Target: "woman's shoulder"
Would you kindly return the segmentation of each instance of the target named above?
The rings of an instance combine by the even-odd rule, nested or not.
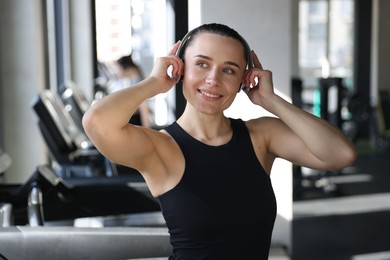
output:
[[[281,123],[281,120],[275,117],[269,116],[263,116],[258,118],[252,119],[245,121],[245,123],[248,129],[251,130],[266,129],[276,127]]]
[[[284,123],[278,118],[277,117],[267,116],[249,120],[245,122],[247,128],[252,138],[252,139],[259,140],[270,140],[274,137],[281,133],[281,130],[285,129]]]

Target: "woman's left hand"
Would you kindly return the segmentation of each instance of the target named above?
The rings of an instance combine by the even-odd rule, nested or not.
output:
[[[274,95],[274,88],[272,78],[272,72],[268,70],[264,70],[263,67],[254,51],[252,51],[253,62],[255,67],[246,71],[245,71],[242,82],[245,84],[246,88],[243,89],[247,94],[249,98],[253,103],[261,106],[265,108],[267,101],[271,99]]]

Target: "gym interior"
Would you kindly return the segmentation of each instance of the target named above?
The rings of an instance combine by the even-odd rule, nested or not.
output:
[[[157,202],[150,194],[140,174],[134,170],[110,162],[96,150],[83,131],[81,118],[90,105],[108,93],[108,85],[114,74],[109,64],[120,56],[131,53],[146,75],[150,72],[155,58],[166,54],[172,45],[183,37],[188,30],[203,23],[214,22],[225,23],[240,32],[261,58],[263,65],[273,71],[275,89],[283,98],[341,128],[356,145],[358,156],[353,165],[335,172],[303,168],[282,160],[276,160],[271,176],[278,206],[269,260],[390,260],[390,74],[386,68],[390,68],[390,1],[384,0],[215,0],[211,1],[197,0],[1,0],[0,5],[0,259],[168,259],[170,248],[168,233]],[[184,108],[184,98],[177,88],[149,100],[151,128],[160,129],[174,121]],[[241,92],[227,112],[227,116],[249,119],[268,114],[260,108],[253,106]]]

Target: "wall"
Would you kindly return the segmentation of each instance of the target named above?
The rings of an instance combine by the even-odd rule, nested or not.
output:
[[[204,0],[200,2],[200,23],[217,22],[224,23],[232,27],[242,34],[249,44],[256,52],[265,69],[269,69],[273,72],[274,78],[274,84],[278,93],[285,98],[289,100],[290,90],[291,68],[292,63],[291,58],[291,26],[292,16],[291,11],[292,5],[291,1],[279,0],[268,1],[264,0],[220,0],[208,1]],[[286,246],[291,250],[291,230],[292,208],[292,168],[290,163],[282,160],[277,160],[274,165],[271,177],[276,195],[278,206],[278,216],[276,222],[272,240],[272,244],[281,244]],[[247,119],[267,114],[264,110],[256,106],[252,105],[245,95],[240,93],[232,106],[227,112],[227,116],[238,117]],[[251,111],[250,115],[247,111]]]
[[[4,144],[3,150],[7,152],[13,160],[11,168],[6,172],[4,180],[8,183],[20,183],[25,181],[33,172],[38,164],[44,161],[42,140],[36,122],[36,118],[30,105],[33,98],[45,84],[44,71],[44,52],[42,38],[42,18],[41,1],[37,0],[26,1],[22,0],[4,0],[0,2],[0,76],[1,98],[0,96],[2,127],[0,130]]]

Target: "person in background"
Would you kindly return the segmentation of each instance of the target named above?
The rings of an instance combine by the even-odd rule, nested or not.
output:
[[[136,169],[142,174],[153,196],[158,199],[168,228],[173,249],[170,260],[210,259],[214,260],[247,259],[264,260],[268,259],[273,228],[276,215],[276,202],[270,177],[272,166],[276,158],[282,158],[305,167],[332,170],[348,166],[355,160],[356,152],[352,143],[339,129],[324,120],[304,111],[288,102],[274,92],[271,70],[264,69],[255,53],[235,30],[225,25],[213,23],[202,25],[189,32],[183,39],[175,44],[167,56],[156,59],[151,75],[132,88],[123,89],[100,100],[88,110],[83,119],[84,128],[92,141],[101,152],[111,160]],[[175,123],[159,131],[127,124],[127,118],[133,114],[141,103],[154,96],[168,91],[181,79],[186,103],[185,110]],[[242,89],[253,103],[272,113],[277,117],[260,117],[247,121],[225,117],[224,111],[231,105],[237,94]],[[167,73],[168,68],[172,68],[171,73]]]
[[[141,68],[133,61],[132,54],[121,57],[114,62],[115,79],[110,82],[109,87],[109,92],[112,93],[125,88],[133,86],[142,81],[144,78]],[[150,119],[150,113],[148,105],[146,101],[141,103],[139,107],[132,116],[129,123],[142,126],[149,127],[151,126]]]

